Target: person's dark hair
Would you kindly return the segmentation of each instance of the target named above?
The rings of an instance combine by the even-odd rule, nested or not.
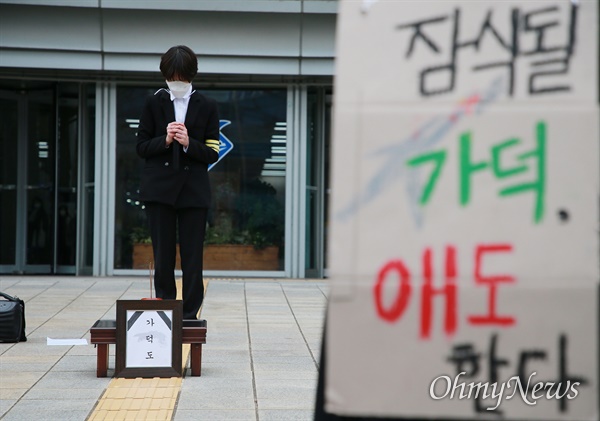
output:
[[[170,48],[167,52],[162,55],[160,65],[160,70],[165,79],[169,81],[180,80],[191,82],[197,73],[198,63],[195,53],[188,46],[178,45]]]

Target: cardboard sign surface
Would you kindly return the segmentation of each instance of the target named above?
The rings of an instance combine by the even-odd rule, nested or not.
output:
[[[497,415],[514,420],[596,420],[600,415],[598,397],[598,337],[600,145],[598,95],[598,5],[593,1],[504,2],[436,1],[341,1],[338,22],[329,265],[332,284],[327,334],[326,410],[339,415],[476,419]],[[484,398],[483,386],[496,387],[494,394]]]

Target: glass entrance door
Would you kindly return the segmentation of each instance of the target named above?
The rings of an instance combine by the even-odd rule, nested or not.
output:
[[[57,133],[55,199],[54,272],[82,275],[92,274],[93,252],[94,172],[95,86],[91,84],[60,83],[57,88]]]
[[[17,250],[17,257],[22,256],[21,262],[22,271],[26,273],[52,273],[53,257],[55,202],[54,194],[55,178],[55,145],[56,141],[55,126],[56,119],[53,90],[21,92],[22,109],[25,111],[19,115],[19,124],[22,129],[16,132],[20,148],[18,158],[20,175],[17,190],[21,200],[17,203],[17,227],[20,231],[25,249]]]
[[[54,90],[43,90],[29,91],[23,90],[18,92],[10,92],[0,91],[0,112],[3,117],[0,121],[0,217],[0,272],[5,273],[51,273],[53,261],[54,216],[55,126]]]
[[[92,84],[13,81],[4,81],[0,89],[0,204],[0,273],[16,273],[49,274],[53,273],[90,274],[92,265],[94,174],[94,136],[95,90]]]
[[[80,137],[79,110],[79,85],[71,84],[67,85],[61,84],[58,88],[57,121],[59,122],[57,130],[58,142],[56,165],[55,224],[56,228],[54,242],[54,265],[56,273],[75,273],[77,245],[78,183],[78,141]]]
[[[71,133],[73,129],[69,116],[73,114],[67,106],[56,107],[56,86],[47,86],[43,88],[24,88],[18,91],[0,91],[0,112],[3,117],[0,126],[0,273],[29,273],[34,274],[75,273],[75,236],[74,224],[76,212],[77,182],[77,151],[69,147],[73,143]],[[57,143],[57,131],[62,141]],[[75,124],[78,110],[75,106]],[[61,129],[60,118],[65,122]]]
[[[15,135],[18,131],[18,116],[19,102],[16,96],[0,96],[0,131],[0,271],[5,273],[16,267],[17,234],[15,225],[17,212],[17,169],[18,145]]]
[[[331,94],[323,88],[308,91],[308,107],[307,122],[308,126],[307,153],[306,209],[306,224],[305,277],[320,278],[326,277],[327,223],[329,188],[329,142],[331,107]]]

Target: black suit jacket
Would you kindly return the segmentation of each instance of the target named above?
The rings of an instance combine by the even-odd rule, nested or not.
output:
[[[189,146],[186,153],[176,140],[170,146],[165,148],[167,125],[175,120],[174,107],[167,90],[160,90],[147,99],[140,120],[136,150],[139,156],[146,160],[141,174],[140,199],[146,202],[157,202],[172,205],[178,208],[191,207],[210,207],[211,195],[207,167],[218,160],[218,147],[219,125],[217,102],[196,92],[190,96],[185,122],[189,138]]]

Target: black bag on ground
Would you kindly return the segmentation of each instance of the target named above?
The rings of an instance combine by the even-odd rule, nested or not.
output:
[[[17,297],[13,297],[7,294],[0,292],[0,298],[2,297],[5,299],[0,299],[0,342],[13,342],[26,341],[27,339],[25,333],[25,305],[23,300],[21,300]]]

